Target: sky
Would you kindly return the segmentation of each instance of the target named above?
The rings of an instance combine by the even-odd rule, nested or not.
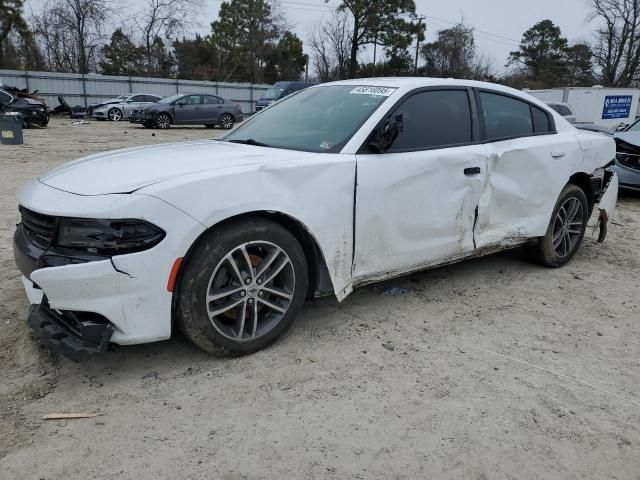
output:
[[[571,42],[590,39],[594,27],[587,22],[589,0],[415,0],[418,14],[427,16],[427,41],[433,40],[437,31],[448,27],[463,19],[466,24],[476,28],[476,43],[479,53],[485,54],[493,58],[496,71],[503,71],[509,52],[516,49],[524,31],[539,21],[548,18],[561,28],[563,34]],[[329,0],[329,4],[322,0],[279,0],[284,14],[298,36],[305,42],[313,26],[327,16],[331,8],[339,4],[341,0]],[[198,17],[199,26],[197,30],[204,33],[209,31],[211,22],[216,19],[222,0],[203,0],[205,10]],[[27,11],[31,8],[37,10],[44,0],[27,0]],[[127,0],[128,8],[133,9],[138,5],[143,6],[143,0]],[[371,51],[367,51],[364,56],[372,56]]]
[[[437,31],[449,27],[463,19],[465,24],[475,27],[475,36],[478,52],[492,57],[496,71],[503,71],[510,51],[517,50],[522,33],[539,21],[548,18],[561,28],[563,34],[570,42],[590,40],[594,27],[586,20],[589,13],[589,0],[415,0],[418,15],[427,16],[427,42],[435,38]],[[305,42],[314,25],[321,21],[331,9],[339,4],[341,0],[330,0],[328,4],[323,0],[279,0],[283,11],[299,37]],[[222,0],[205,0],[208,17],[216,18]],[[372,56],[372,52],[368,51],[365,55]]]

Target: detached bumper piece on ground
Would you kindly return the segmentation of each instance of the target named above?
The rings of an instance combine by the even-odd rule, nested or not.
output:
[[[31,305],[27,321],[34,333],[51,351],[58,352],[77,362],[86,361],[94,355],[107,352],[114,329],[112,325],[105,319],[96,314],[67,312],[52,310],[44,298],[41,305]]]

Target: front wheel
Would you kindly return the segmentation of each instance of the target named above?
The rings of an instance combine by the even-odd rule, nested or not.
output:
[[[170,128],[171,124],[171,119],[169,115],[165,113],[159,113],[156,119],[156,126],[161,129],[166,129]]]
[[[585,193],[580,187],[569,183],[563,190],[557,203],[545,236],[537,240],[536,244],[528,247],[529,253],[533,260],[546,266],[556,268],[567,264],[577,252],[582,242],[587,227],[589,207]]]
[[[118,108],[113,108],[108,111],[108,118],[112,121],[118,121],[122,120],[123,116],[123,115],[122,111]]]
[[[224,114],[220,116],[219,123],[220,127],[226,130],[229,130],[233,128],[234,124],[234,120],[233,116],[227,113]]]
[[[306,296],[308,284],[308,268],[304,253],[297,239],[281,225],[268,220],[255,218],[236,221],[209,232],[199,241],[183,267],[178,293],[177,323],[182,332],[201,349],[217,355],[244,355],[263,349],[284,334],[300,313]]]

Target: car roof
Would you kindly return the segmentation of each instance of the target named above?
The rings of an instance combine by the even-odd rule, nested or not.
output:
[[[544,102],[526,92],[502,85],[488,82],[450,78],[414,77],[376,77],[372,78],[367,78],[344,80],[320,84],[309,88],[322,88],[323,86],[336,85],[372,86],[398,88],[399,90],[408,91],[419,88],[438,87],[462,87],[483,89],[487,89],[495,92],[499,92],[518,97],[531,103],[541,106],[548,107]]]
[[[450,78],[416,77],[375,77],[371,78],[367,78],[344,80],[322,84],[319,85],[336,85],[373,86],[391,87],[407,89],[422,88],[420,87],[456,86],[474,88],[483,88],[500,91],[511,94],[530,97],[526,92],[502,85],[488,82]]]

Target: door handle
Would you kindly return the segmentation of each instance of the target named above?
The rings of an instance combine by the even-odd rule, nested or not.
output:
[[[561,150],[551,151],[551,156],[554,158],[561,158],[565,156],[566,154],[566,152]]]
[[[479,167],[473,167],[469,168],[465,168],[464,170],[464,174],[468,176],[481,174],[481,168]]]

